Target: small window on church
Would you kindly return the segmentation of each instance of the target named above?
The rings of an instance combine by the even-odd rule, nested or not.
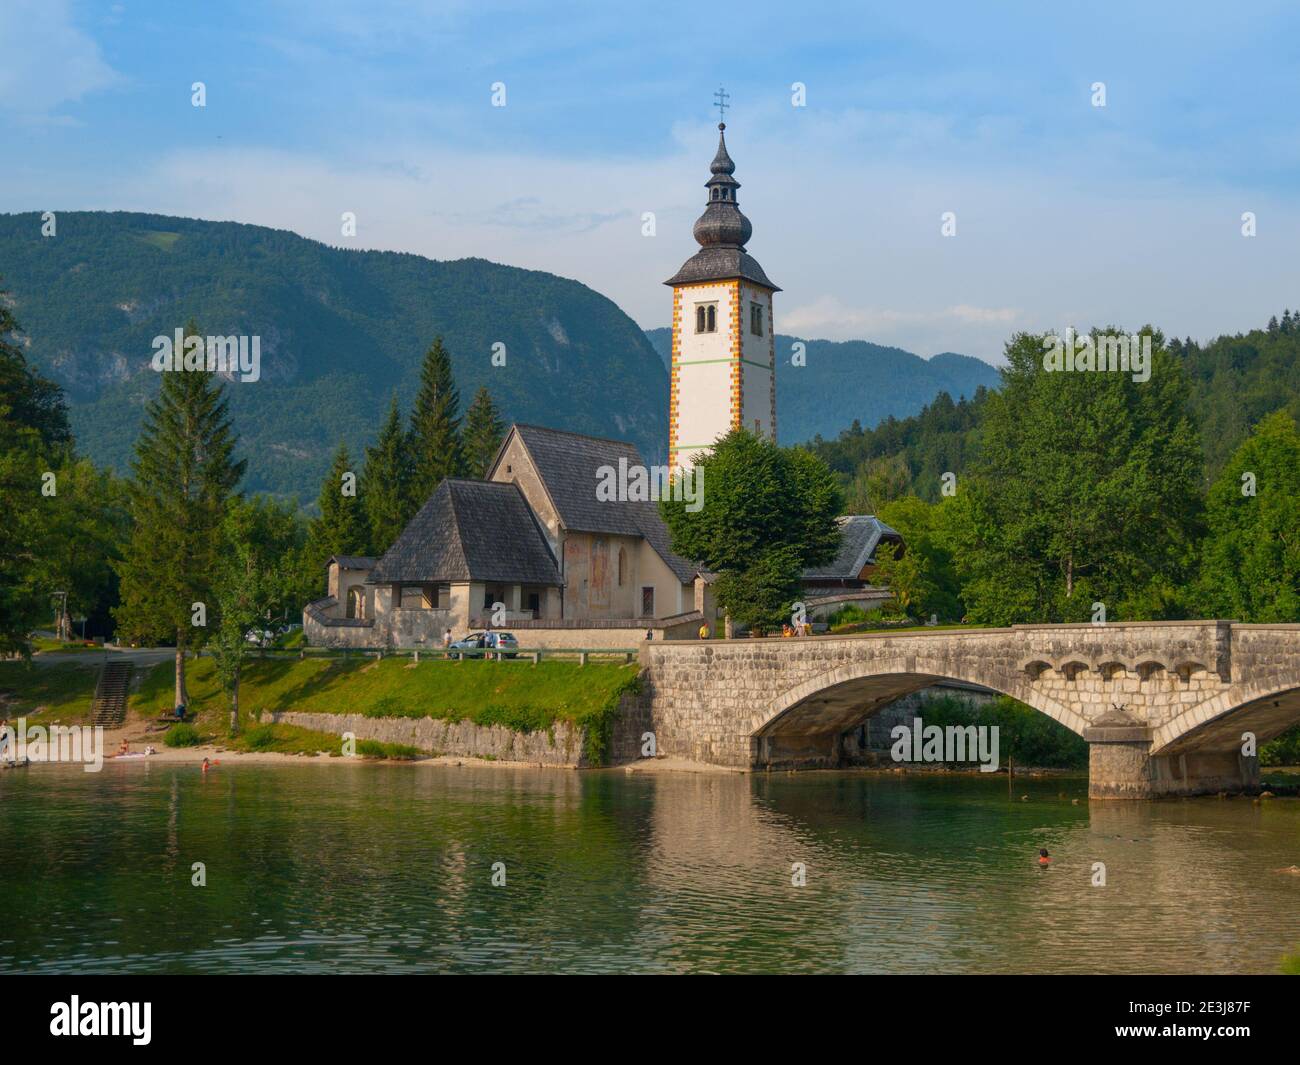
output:
[[[757,303],[751,303],[751,331],[754,335],[763,336],[763,308],[761,304]]]
[[[712,191],[712,199],[717,200],[719,197],[719,189],[715,188]]]
[[[696,304],[696,333],[709,333],[716,332],[716,304]]]

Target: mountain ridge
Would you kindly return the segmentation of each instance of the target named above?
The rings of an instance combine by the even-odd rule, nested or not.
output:
[[[39,213],[0,214],[0,283],[23,330],[20,341],[35,367],[65,388],[78,445],[96,462],[126,471],[145,404],[158,388],[151,369],[152,340],[195,320],[204,335],[259,335],[263,370],[259,383],[229,383],[230,408],[250,469],[244,488],[311,502],[341,439],[358,468],[393,392],[406,411],[415,392],[422,355],[437,334],[445,336],[464,410],[477,387],[487,385],[507,421],[528,422],[633,442],[650,463],[666,458],[668,394],[667,329],[643,331],[611,300],[574,279],[471,257],[439,261],[408,252],[344,248],[265,226],[136,212],[56,212],[58,236],[42,237]],[[834,435],[857,419],[862,425],[917,412],[940,391],[966,395],[998,371],[965,355],[922,359],[906,351],[863,342],[807,341],[808,366],[789,365],[791,337],[778,334],[778,430],[783,444]],[[491,363],[495,343],[505,344],[506,366]]]

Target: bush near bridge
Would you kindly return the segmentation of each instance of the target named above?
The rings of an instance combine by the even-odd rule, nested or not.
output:
[[[1089,761],[1088,745],[1083,738],[1041,712],[1004,695],[985,706],[973,709],[958,699],[942,697],[927,701],[915,714],[927,726],[963,726],[973,724],[999,727],[999,763],[1005,766],[1009,755],[1017,767],[1076,769],[1086,769]]]

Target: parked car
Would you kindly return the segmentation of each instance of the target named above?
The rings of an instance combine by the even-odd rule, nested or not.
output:
[[[502,657],[515,658],[519,645],[513,633],[492,631],[488,632],[479,631],[470,633],[449,645],[451,651],[464,650],[500,651]]]
[[[500,651],[503,657],[516,658],[519,644],[515,636],[508,632],[494,632],[489,634],[489,646]]]
[[[449,649],[454,651],[459,650],[474,650],[483,649],[485,644],[485,632],[473,632],[460,639],[455,641],[449,645]]]

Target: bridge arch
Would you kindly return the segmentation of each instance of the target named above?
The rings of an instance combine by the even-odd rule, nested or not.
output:
[[[1025,703],[1080,735],[1088,725],[1086,719],[1031,683],[1029,667],[1047,663],[1032,662],[1014,673],[989,670],[952,670],[946,663],[910,659],[889,661],[876,660],[868,664],[847,664],[826,671],[788,689],[754,711],[749,721],[751,737],[768,737],[784,733],[807,734],[842,733],[853,728],[890,703],[902,697],[945,680],[985,687]]]
[[[1151,754],[1155,756],[1184,753],[1199,749],[1233,750],[1240,747],[1242,732],[1253,732],[1261,745],[1300,722],[1300,666],[1292,671],[1251,684],[1237,684],[1183,711],[1152,731]]]

